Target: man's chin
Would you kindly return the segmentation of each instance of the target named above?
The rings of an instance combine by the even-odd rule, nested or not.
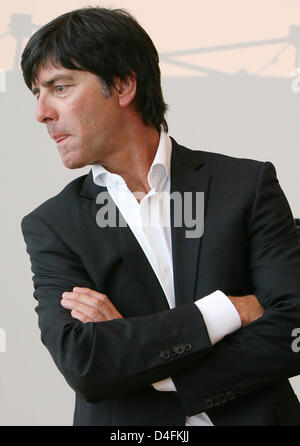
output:
[[[82,161],[80,161],[72,159],[62,159],[64,166],[69,169],[73,170],[85,167],[87,164]]]

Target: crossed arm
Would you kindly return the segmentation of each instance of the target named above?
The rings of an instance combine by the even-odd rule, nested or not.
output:
[[[123,318],[123,317],[112,303],[107,296],[103,294],[88,288],[74,287],[72,292],[64,292],[62,295],[61,305],[65,308],[71,310],[71,316],[79,320],[83,323],[92,322],[100,322]],[[232,296],[228,296],[240,316],[242,326],[243,328],[263,315],[264,309],[254,294],[240,297]]]
[[[77,319],[83,323],[94,322],[100,322],[123,318],[123,317],[105,294],[86,288],[74,287],[72,292],[64,292],[62,295],[61,305],[65,308],[71,310],[71,316]],[[238,297],[228,296],[238,313],[241,320],[241,325],[243,328],[263,315],[264,310],[257,298],[253,295],[246,295],[248,296]],[[151,385],[157,390],[176,390],[174,384],[170,378]]]
[[[43,342],[49,350],[56,364],[72,387],[88,401],[95,402],[113,395],[133,390],[171,376],[185,404],[187,416],[206,410],[203,399],[208,392],[234,387],[238,396],[242,395],[282,378],[299,374],[300,370],[299,356],[292,352],[290,346],[290,337],[292,329],[299,325],[300,317],[300,247],[288,205],[274,178],[273,170],[264,168],[261,173],[250,224],[252,247],[250,262],[256,294],[259,298],[261,305],[255,296],[229,297],[241,317],[242,328],[215,345],[212,349],[201,314],[194,303],[147,316],[124,319],[108,297],[94,290],[80,263],[60,240],[52,229],[38,217],[32,216],[23,221],[23,230],[31,258],[36,290],[35,294],[39,301],[37,309]],[[159,356],[160,350],[193,339],[193,350],[183,357],[162,361]],[[241,363],[244,377],[241,381]],[[63,292],[72,289],[72,294]],[[72,288],[77,284],[79,289]]]

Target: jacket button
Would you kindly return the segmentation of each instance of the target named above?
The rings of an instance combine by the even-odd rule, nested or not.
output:
[[[167,349],[166,351],[161,351],[160,354],[161,359],[166,360],[168,360],[170,357],[170,353]]]
[[[174,347],[170,354],[171,357],[173,358],[177,356],[177,352],[175,351],[175,347]]]
[[[225,404],[227,401],[226,396],[223,394],[219,394],[219,397],[221,404]]]
[[[184,350],[187,352],[191,350],[192,349],[192,345],[189,343],[185,343],[184,346]]]
[[[232,391],[227,391],[229,392],[226,392],[225,396],[227,401],[230,401],[235,399],[236,398],[236,394]]]
[[[214,406],[214,402],[213,401],[211,398],[206,398],[208,399],[205,399],[204,403],[207,408],[212,408]]]
[[[179,355],[182,355],[183,354],[185,349],[183,345],[178,345],[174,347],[174,352]]]
[[[221,401],[220,401],[218,396],[214,396],[212,397],[214,404],[215,408],[216,407],[221,405]]]

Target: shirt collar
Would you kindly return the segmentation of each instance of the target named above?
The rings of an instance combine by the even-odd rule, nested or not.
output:
[[[154,159],[148,174],[148,182],[151,187],[157,186],[166,176],[170,179],[172,145],[171,140],[169,136],[162,127],[161,129],[159,143]],[[102,165],[92,165],[92,171],[94,183],[100,186],[107,187],[113,180],[120,181],[125,183],[123,179],[119,175],[113,174],[105,169]]]
[[[157,151],[154,159],[150,169],[150,173],[157,165],[163,166],[164,169],[167,176],[170,177],[171,154],[172,150],[172,144],[170,138],[163,128],[161,130],[159,143]]]

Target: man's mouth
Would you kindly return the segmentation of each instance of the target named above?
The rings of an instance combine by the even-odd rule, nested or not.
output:
[[[56,142],[58,144],[62,142],[67,138],[68,138],[69,135],[65,134],[61,134],[57,135],[53,135],[52,137]]]

